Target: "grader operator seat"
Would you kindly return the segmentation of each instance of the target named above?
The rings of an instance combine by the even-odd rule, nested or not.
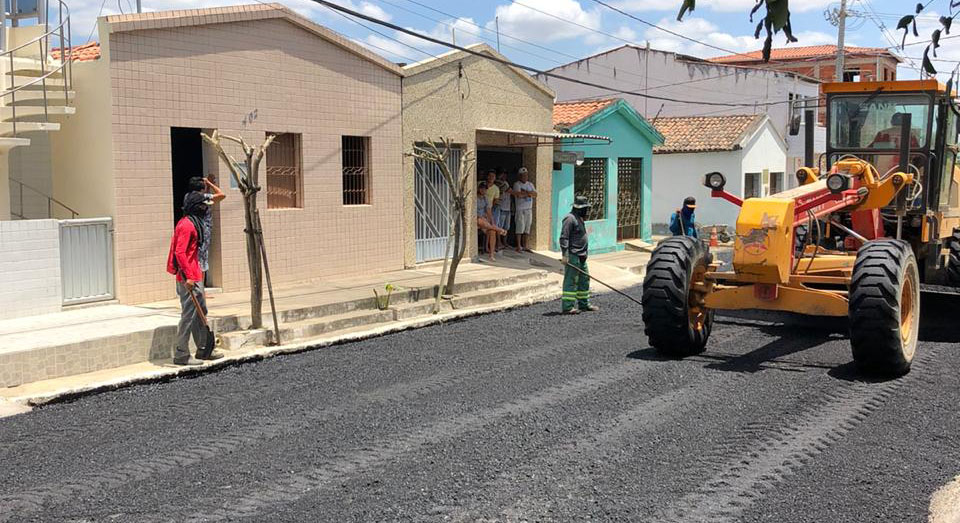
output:
[[[957,113],[950,93],[934,79],[921,81],[836,83],[823,85],[827,100],[827,148],[815,167],[812,131],[806,133],[806,166],[797,171],[797,186],[771,196],[744,199],[725,190],[726,178],[722,173],[707,173],[703,182],[712,195],[739,206],[732,271],[720,271],[701,242],[687,238],[669,238],[658,245],[648,265],[644,286],[644,324],[650,343],[659,350],[679,357],[703,351],[712,330],[714,313],[719,310],[757,309],[849,318],[853,358],[861,369],[875,374],[894,375],[907,372],[915,352],[918,329],[921,285],[955,292],[960,283],[960,214],[957,207]],[[814,126],[812,109],[806,115],[808,131]]]

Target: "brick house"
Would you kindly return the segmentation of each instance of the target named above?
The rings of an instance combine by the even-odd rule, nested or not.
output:
[[[63,143],[53,156],[68,160],[55,171],[54,193],[88,216],[113,216],[115,231],[116,296],[122,303],[143,303],[172,297],[175,289],[165,267],[168,245],[189,176],[213,175],[228,197],[215,211],[208,284],[229,291],[247,287],[241,197],[211,147],[201,140],[200,133],[219,129],[222,134],[241,135],[251,144],[260,144],[268,134],[279,134],[261,167],[260,207],[275,285],[355,273],[403,269],[403,193],[401,131],[401,68],[346,38],[308,20],[277,3],[100,17],[100,59],[76,63],[77,116],[63,125]]]

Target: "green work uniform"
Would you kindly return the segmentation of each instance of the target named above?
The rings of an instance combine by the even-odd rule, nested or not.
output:
[[[589,308],[589,292],[590,278],[585,273],[589,273],[587,264],[588,238],[584,220],[571,212],[564,217],[560,237],[560,246],[563,254],[567,256],[569,264],[574,267],[564,266],[564,272],[562,306],[564,312],[572,310],[576,304],[582,311]],[[582,273],[573,268],[581,269]]]

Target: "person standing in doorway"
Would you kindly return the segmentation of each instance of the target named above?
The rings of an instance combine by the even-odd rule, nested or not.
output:
[[[214,182],[207,178],[197,176],[193,177],[189,180],[189,187],[192,193],[196,193],[202,195],[204,204],[211,206],[224,200],[226,196],[223,192]],[[212,235],[212,212],[206,212],[203,218],[202,225],[203,241],[198,248],[198,262],[204,274],[204,283],[207,283],[206,275],[209,270],[209,252]],[[186,199],[190,192],[184,199],[184,205],[186,205]]]
[[[513,222],[513,208],[512,206],[513,194],[505,169],[499,168],[497,175],[497,183],[500,194],[500,220],[496,225],[504,230],[509,231]],[[508,236],[502,235],[499,240],[499,250],[508,245]]]
[[[486,234],[486,248],[489,261],[495,261],[495,255],[496,237],[499,235],[505,235],[506,231],[498,227],[493,223],[491,207],[486,196],[487,187],[485,183],[481,183],[478,187],[477,194],[476,218],[478,230]]]
[[[518,172],[519,176],[519,180],[514,184],[513,191],[515,198],[516,209],[515,214],[517,242],[516,252],[531,252],[528,243],[529,235],[532,229],[533,215],[533,204],[537,194],[534,184],[529,181],[529,174],[527,168],[521,167]]]
[[[674,236],[688,236],[697,239],[698,235],[695,223],[695,217],[696,199],[691,196],[684,199],[683,206],[672,215],[670,220],[669,229]]]
[[[501,196],[500,189],[496,182],[496,171],[492,169],[486,173],[486,197],[491,210],[491,225],[498,227],[501,219]],[[495,237],[493,252],[499,252],[501,243],[501,235],[497,234]]]
[[[177,291],[181,305],[181,312],[174,358],[174,363],[178,365],[200,365],[205,360],[215,360],[223,357],[222,352],[215,350],[208,354],[204,354],[208,333],[197,309],[198,304],[203,313],[207,314],[203,282],[203,274],[198,259],[199,246],[203,243],[203,220],[210,210],[203,194],[193,191],[185,196],[183,208],[184,215],[176,225],[168,256],[167,269],[168,273],[175,275],[177,280]],[[189,343],[191,336],[197,348],[196,358],[191,356]]]
[[[588,246],[588,236],[585,221],[591,206],[586,197],[582,196],[576,196],[571,212],[563,218],[561,233],[559,240],[564,268],[564,274],[562,300],[562,313],[567,314],[577,314],[581,312],[595,311],[600,309],[589,303],[590,294],[589,290],[590,278],[587,264]]]

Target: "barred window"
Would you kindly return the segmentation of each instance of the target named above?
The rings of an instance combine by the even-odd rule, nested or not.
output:
[[[753,173],[745,173],[744,178],[744,184],[743,197],[744,199],[749,198],[760,197],[762,190],[762,173],[757,172]]]
[[[302,208],[302,172],[301,149],[301,135],[297,133],[267,133],[276,136],[266,151],[266,177],[267,209],[273,209]]]
[[[592,205],[586,220],[601,220],[605,218],[605,208],[607,165],[607,158],[585,158],[582,164],[574,168],[574,195],[579,196],[585,196]]]
[[[342,163],[343,205],[364,205],[369,203],[369,137],[342,136]]]
[[[784,184],[784,172],[770,172],[770,183],[769,194],[772,195],[777,194],[781,192],[785,189]]]

